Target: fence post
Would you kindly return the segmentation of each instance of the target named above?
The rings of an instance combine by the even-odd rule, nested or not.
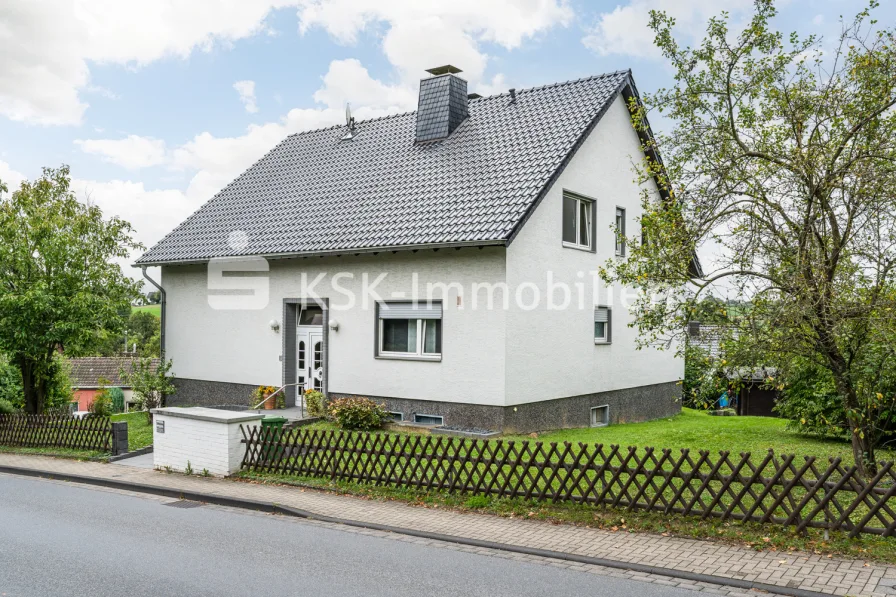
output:
[[[112,422],[112,455],[115,456],[123,454],[128,452],[128,422]]]

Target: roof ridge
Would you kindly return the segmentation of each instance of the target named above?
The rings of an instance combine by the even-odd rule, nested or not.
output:
[[[575,84],[598,79],[608,78],[622,74],[627,74],[631,73],[631,69],[625,69],[608,73],[604,73],[582,77],[575,79],[530,87],[515,90],[518,95],[525,92],[529,92]],[[398,112],[356,121],[356,125],[359,124],[381,121],[415,114],[418,110],[406,110],[408,111]],[[290,133],[286,138],[344,128],[346,124],[339,124],[329,126]],[[507,91],[472,99],[471,102],[480,102],[505,96],[509,96],[509,91]]]

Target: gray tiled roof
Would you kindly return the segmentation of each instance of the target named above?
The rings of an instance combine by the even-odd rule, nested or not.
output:
[[[132,369],[135,359],[130,357],[84,357],[68,359],[71,368],[70,379],[73,388],[97,388],[101,378],[107,380],[108,385],[122,387],[129,387],[121,380],[120,373],[122,369],[129,373]],[[159,364],[159,359],[151,359],[151,370],[156,370]]]
[[[589,127],[613,100],[631,74],[624,71],[519,91],[513,103],[508,94],[470,100],[469,117],[446,140],[416,145],[416,112],[357,122],[354,140],[340,141],[345,129],[344,125],[290,135],[140,258],[138,264],[200,261],[224,256],[309,254],[408,246],[498,242],[507,240]],[[248,234],[247,247],[236,251],[228,245],[228,236],[238,230]]]

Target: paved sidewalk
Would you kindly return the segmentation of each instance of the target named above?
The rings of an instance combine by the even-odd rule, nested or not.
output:
[[[642,533],[614,532],[534,521],[410,506],[397,502],[385,502],[292,487],[253,484],[213,478],[191,477],[132,467],[22,455],[0,454],[0,465],[113,480],[283,505],[327,516],[439,534],[638,564],[645,564],[683,571],[764,583],[785,588],[797,588],[835,595],[896,596],[896,567],[854,560],[824,557],[806,553],[759,552],[746,548],[704,541]],[[720,586],[640,573],[614,570],[633,578],[727,595],[757,594]],[[588,566],[565,561],[567,567]]]

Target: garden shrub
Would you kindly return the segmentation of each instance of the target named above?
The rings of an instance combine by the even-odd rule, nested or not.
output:
[[[112,408],[115,413],[120,413],[124,412],[124,403],[125,399],[124,392],[120,387],[113,386],[106,389],[112,404]]]
[[[774,409],[780,416],[788,420],[788,429],[821,437],[845,438],[847,434],[848,426],[842,401],[837,393],[833,377],[829,371],[809,363],[800,363],[795,365],[780,385],[779,397]]]
[[[347,397],[332,401],[327,409],[328,417],[336,423],[340,428],[350,430],[370,430],[379,428],[391,417],[383,404],[378,404],[369,398],[359,397]]]
[[[327,416],[324,394],[316,390],[309,389],[304,392],[304,398],[307,411],[310,416],[315,417],[323,417]]]
[[[0,414],[13,414],[16,410],[12,403],[4,399],[0,399]]]
[[[89,407],[89,411],[93,416],[102,417],[107,417],[113,415],[113,403],[107,387],[98,392]]]

